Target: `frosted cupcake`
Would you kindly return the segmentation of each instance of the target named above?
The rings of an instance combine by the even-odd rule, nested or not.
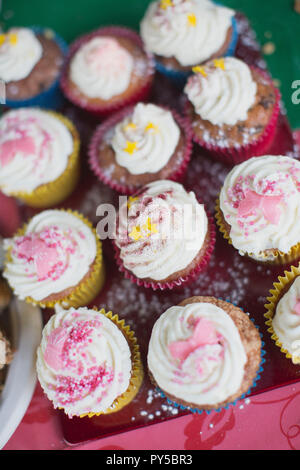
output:
[[[32,218],[13,238],[4,240],[4,246],[6,257],[3,275],[7,280],[17,297],[42,307],[52,307],[57,304],[76,307],[86,305],[94,299],[102,287],[104,280],[104,270],[101,243],[90,223],[82,216],[75,212],[60,210],[48,210],[40,213]]]
[[[41,343],[37,352],[37,372],[39,381],[44,391],[55,407],[63,409],[69,417],[78,416],[82,417],[115,412],[121,409],[133,399],[139,390],[143,377],[143,373],[138,345],[133,333],[118,317],[110,312],[90,310],[86,308],[72,309],[61,311],[52,316],[44,328]]]
[[[153,104],[138,103],[135,107],[126,108],[106,121],[97,128],[91,141],[89,153],[90,157],[90,166],[99,179],[121,193],[130,195],[144,185],[156,180],[165,179],[177,180],[183,176],[187,167],[190,158],[192,145],[190,131],[185,120],[180,117],[175,111],[169,110]]]
[[[247,315],[239,308],[227,302],[219,300],[213,297],[192,297],[169,309],[161,315],[153,327],[148,350],[148,367],[151,380],[162,391],[165,396],[177,405],[190,408],[194,411],[217,409],[233,402],[248,392],[258,377],[261,361],[261,342],[259,333]]]
[[[279,276],[278,280],[274,283],[269,296],[267,299],[269,303],[265,305],[267,311],[265,315],[267,319],[266,323],[274,341],[288,359],[291,359],[294,364],[300,364],[300,270],[299,266],[292,266],[289,271],[285,271],[283,276]]]
[[[61,84],[65,96],[76,105],[88,111],[102,115],[107,115],[125,106],[144,99],[148,96],[152,84],[154,73],[154,67],[152,55],[146,52],[140,37],[134,31],[121,27],[104,27],[81,37],[72,44],[64,69]]]
[[[9,107],[34,106],[40,106],[55,109],[60,103],[61,96],[59,90],[59,78],[67,48],[66,42],[50,29],[35,27],[33,28],[12,28],[5,34],[0,34],[0,79],[5,82],[6,104]]]
[[[234,167],[227,176],[220,193],[220,198],[217,210],[217,222],[225,238],[238,250],[241,255],[245,255],[257,261],[275,264],[282,264],[289,263],[300,256],[300,234],[297,224],[300,214],[300,162],[292,158],[284,156],[269,156],[255,157]]]
[[[77,183],[79,175],[79,135],[73,124],[65,117],[57,113],[36,108],[22,108],[5,113],[0,120],[0,190],[8,196],[13,196],[34,207],[47,207],[57,204],[65,199],[73,190]]]
[[[193,192],[187,192],[181,184],[166,180],[162,180],[151,183],[143,188],[128,200],[127,206],[121,207],[117,220],[116,237],[114,241],[117,262],[121,271],[134,282],[145,287],[150,287],[154,289],[172,289],[192,281],[206,266],[213,251],[215,240],[214,223],[206,212],[204,205],[198,202]]]
[[[217,159],[229,164],[236,164],[251,157],[264,154],[274,137],[279,113],[279,102],[280,94],[266,74],[258,69],[249,66],[241,60],[231,57],[213,60],[194,68],[194,75],[189,78],[184,90],[187,96],[185,111],[191,124],[194,141],[207,150]]]
[[[183,85],[194,66],[216,57],[234,54],[237,38],[237,33],[233,10],[216,4],[208,0],[161,0],[150,3],[140,25],[141,35],[148,50],[155,54],[157,69],[175,81],[179,85]]]

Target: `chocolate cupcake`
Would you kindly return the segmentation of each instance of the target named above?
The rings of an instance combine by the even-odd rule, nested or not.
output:
[[[185,120],[178,115],[175,111],[166,109],[153,104],[138,103],[135,107],[126,108],[107,120],[97,128],[91,141],[89,153],[90,166],[100,180],[122,194],[132,194],[144,185],[157,180],[166,179],[179,180],[183,175],[190,159],[192,143],[190,130]]]
[[[76,40],[70,47],[70,52],[65,65],[61,85],[65,96],[76,105],[90,112],[102,115],[106,115],[128,105],[144,99],[148,96],[154,75],[154,65],[152,55],[145,51],[143,43],[138,34],[131,30],[123,27],[105,27],[83,36]]]
[[[254,156],[262,155],[270,144],[274,136],[279,112],[279,92],[274,86],[270,78],[263,72],[258,69],[249,66],[241,60],[234,58],[222,58],[207,62],[202,66],[194,67],[194,75],[190,77],[184,90],[187,96],[185,110],[191,124],[194,141],[209,152],[215,158],[229,164],[235,164]]]
[[[59,89],[59,78],[67,48],[66,43],[55,33],[50,29],[35,27],[33,28],[12,28],[5,34],[0,35],[0,78],[5,82],[6,98],[6,105],[10,107],[33,106],[40,106],[48,108],[56,108],[60,103],[61,97]]]
[[[241,309],[227,302],[211,297],[203,297],[199,296],[186,299],[177,306],[173,306],[161,315],[154,325],[150,340],[147,359],[149,374],[152,381],[168,399],[178,406],[196,411],[217,409],[228,405],[244,395],[254,384],[258,377],[261,361],[261,339],[258,331],[249,318]]]
[[[148,184],[128,199],[127,206],[121,206],[117,219],[114,243],[116,258],[119,268],[131,281],[139,285],[155,289],[171,289],[185,285],[195,279],[207,265],[215,245],[215,233],[214,224],[210,216],[206,211],[204,205],[198,202],[193,192],[187,192],[181,184],[166,180],[161,180]]]
[[[237,31],[234,17],[235,11],[207,0],[200,2],[196,0],[159,0],[150,4],[140,24],[141,35],[148,50],[155,54],[157,70],[169,77],[179,85],[183,85],[191,72],[192,67],[211,59],[229,55],[233,55],[237,40]]]

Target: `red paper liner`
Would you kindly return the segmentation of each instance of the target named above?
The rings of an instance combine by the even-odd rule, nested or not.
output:
[[[134,31],[126,27],[112,26],[107,26],[96,30],[80,37],[71,44],[62,72],[60,83],[61,88],[64,94],[72,103],[88,112],[104,117],[124,107],[137,102],[142,101],[147,99],[149,95],[154,77],[155,67],[154,59],[153,55],[145,50],[143,42],[140,36]],[[89,103],[80,96],[75,93],[68,85],[69,66],[72,58],[79,48],[88,41],[97,36],[114,36],[126,38],[133,41],[140,46],[148,60],[147,72],[145,73],[143,86],[130,96],[125,99],[121,99],[117,102],[113,103],[107,103],[102,105]]]
[[[216,238],[216,232],[213,218],[209,212],[205,209],[208,220],[209,245],[197,266],[184,276],[172,281],[167,282],[153,281],[146,281],[137,277],[125,267],[121,258],[120,257],[120,248],[116,245],[115,240],[112,240],[113,246],[115,253],[115,258],[118,268],[124,275],[128,279],[139,286],[150,288],[154,290],[170,290],[179,288],[191,284],[207,266],[209,262],[215,246]],[[197,201],[202,204],[200,200]]]
[[[193,137],[193,141],[210,153],[213,158],[223,163],[228,164],[235,165],[247,160],[252,157],[257,156],[262,156],[271,144],[275,135],[280,109],[280,102],[281,96],[280,92],[273,84],[271,79],[267,73],[256,67],[251,66],[250,68],[260,74],[269,81],[270,85],[274,90],[276,99],[272,115],[262,134],[257,140],[246,145],[242,145],[238,147],[227,147],[225,148],[200,139],[193,131],[193,126],[191,125]],[[193,105],[186,98],[184,106],[184,111],[190,123],[189,110]]]
[[[91,139],[88,152],[89,156],[89,163],[90,167],[96,176],[105,184],[109,186],[114,190],[121,194],[127,195],[131,195],[144,185],[136,186],[130,186],[110,178],[105,174],[105,170],[101,168],[98,157],[100,143],[103,138],[110,128],[114,127],[127,116],[133,112],[135,106],[129,106],[110,117],[97,127]],[[167,179],[177,182],[181,181],[184,176],[191,157],[192,147],[192,132],[187,119],[182,117],[173,109],[161,105],[160,107],[172,113],[173,117],[183,133],[185,140],[185,149],[181,164],[179,166]]]

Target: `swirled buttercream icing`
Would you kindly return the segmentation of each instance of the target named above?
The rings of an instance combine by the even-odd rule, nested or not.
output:
[[[0,189],[8,195],[19,191],[31,192],[41,185],[55,180],[63,173],[67,166],[69,157],[73,150],[73,140],[70,131],[57,117],[46,111],[30,108],[23,108],[5,113],[0,120]]]
[[[53,403],[55,408],[63,408],[69,417],[82,415],[88,413],[97,413],[107,410],[113,403],[116,398],[126,391],[129,385],[131,374],[131,352],[125,337],[116,325],[103,314],[86,308],[73,309],[61,311],[52,316],[44,328],[41,343],[37,352],[37,372],[39,381],[48,397]]]
[[[266,250],[279,250],[284,253],[288,253],[292,246],[296,245],[300,240],[299,230],[297,222],[300,216],[300,162],[287,156],[263,156],[261,157],[254,157],[234,167],[227,176],[220,193],[220,207],[224,218],[230,227],[230,236],[233,246],[239,250],[241,254],[247,253],[257,258]]]
[[[152,104],[147,104],[139,103],[134,109],[132,114],[128,116],[117,125],[115,129],[111,144],[114,151],[116,160],[119,165],[124,167],[132,174],[155,173],[162,169],[168,162],[175,150],[179,140],[180,134],[180,130],[173,117],[171,112]]]
[[[247,118],[248,110],[254,105],[257,91],[257,85],[252,76],[251,71],[248,65],[239,59],[229,57],[214,60],[209,62],[203,66],[198,66],[194,68],[194,74],[189,78],[184,90],[188,97],[189,101],[193,104],[195,112],[204,120],[208,120],[215,125],[234,125],[239,121],[245,121]]]
[[[18,81],[27,77],[41,58],[43,53],[43,49],[41,44],[33,31],[27,28],[12,28],[5,34],[0,34],[0,78],[6,82],[14,81]]]
[[[276,311],[272,321],[272,324],[274,331],[283,347],[285,349],[291,354],[293,362],[300,363],[300,276],[297,276],[285,294],[280,299],[276,307]]]
[[[157,55],[165,57],[175,57],[182,66],[192,66],[207,60],[223,46],[234,15],[234,11],[228,8],[219,6],[207,0],[173,0],[171,1],[157,1],[150,4],[141,23],[140,28],[141,35],[148,50]]]
[[[91,98],[99,98],[103,100],[108,100],[126,91],[130,83],[134,62],[132,57],[128,51],[123,47],[119,43],[115,38],[100,36],[93,38],[81,46],[77,51],[71,61],[70,66],[70,78],[83,94]]]
[[[52,294],[62,292],[66,289],[76,286],[89,271],[96,255],[96,241],[95,236],[90,227],[74,214],[60,210],[48,210],[40,213],[32,218],[26,227],[25,233],[21,236],[16,236],[11,239],[4,240],[4,247],[8,257],[5,267],[4,275],[17,296],[22,299],[29,297],[36,301],[41,301]]]
[[[203,205],[199,204],[193,192],[187,192],[181,184],[165,180],[160,180],[147,185],[137,197],[130,198],[128,204],[128,214],[121,209],[119,213],[116,237],[116,243],[120,250],[120,257],[125,267],[131,271],[137,278],[148,278],[158,281],[166,279],[171,275],[187,267],[201,250],[208,230],[208,219]]]
[[[172,396],[198,406],[205,405],[214,405],[224,401],[239,390],[242,384],[247,356],[238,330],[235,324],[228,314],[221,308],[211,303],[200,302],[181,306],[173,306],[161,315],[153,327],[148,352],[148,367],[156,383],[163,391]]]

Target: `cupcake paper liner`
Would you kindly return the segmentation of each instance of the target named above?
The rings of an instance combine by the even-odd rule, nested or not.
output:
[[[296,260],[300,259],[300,242],[289,249],[289,253],[284,253],[279,250],[274,250],[274,254],[272,259],[269,258],[267,253],[261,254],[262,258],[260,259],[254,258],[252,253],[245,253],[244,257],[245,256],[254,261],[260,263],[272,265],[284,265],[289,264]],[[216,203],[215,211],[216,210],[215,216],[217,225],[224,238],[227,240],[230,245],[232,245],[232,241],[229,234],[224,222],[219,200],[219,198]]]
[[[58,109],[62,106],[63,102],[63,96],[61,92],[59,83],[61,74],[59,74],[53,83],[49,88],[34,96],[30,98],[19,100],[6,99],[5,106],[9,108],[32,107],[37,106],[48,109]],[[64,39],[56,33],[49,28],[45,28],[38,26],[33,26],[29,28],[31,28],[35,34],[43,34],[47,37],[53,38],[60,48],[64,57],[67,56],[68,46]]]
[[[263,316],[266,318],[266,322],[265,322],[268,327],[267,331],[271,334],[271,338],[277,346],[286,357],[287,359],[292,360],[293,364],[300,364],[300,357],[294,357],[290,354],[286,348],[284,348],[273,328],[272,321],[276,310],[276,306],[282,295],[285,289],[296,277],[300,275],[300,264],[297,267],[292,265],[290,271],[284,271],[284,276],[279,276],[277,282],[273,282],[273,289],[270,290],[270,296],[266,298],[269,303],[265,304],[266,312]]]
[[[255,67],[249,67],[264,76],[264,78],[268,80],[274,91],[276,99],[272,115],[261,136],[256,140],[248,144],[234,147],[221,147],[217,144],[213,144],[200,139],[193,130],[192,122],[190,122],[192,128],[193,138],[194,142],[207,151],[216,160],[229,165],[236,165],[252,157],[264,155],[266,151],[273,141],[276,131],[280,108],[280,103],[281,95],[278,89],[274,86],[272,81],[268,75],[263,71]],[[191,121],[189,110],[193,109],[193,105],[186,98],[184,106],[184,111],[189,120]]]
[[[161,396],[161,397],[166,399],[168,404],[183,411],[188,411],[194,414],[201,414],[204,412],[209,415],[212,412],[220,412],[225,409],[229,409],[231,406],[235,406],[239,402],[247,397],[252,391],[256,387],[257,383],[260,379],[263,372],[263,365],[265,362],[265,358],[266,352],[263,348],[265,344],[263,341],[261,343],[261,355],[260,353],[261,358],[260,365],[258,369],[257,374],[251,386],[248,391],[243,394],[238,398],[232,402],[218,408],[209,410],[198,408],[193,408],[182,405],[168,398],[164,392],[160,388],[156,386],[156,390]],[[254,325],[259,332],[259,328],[254,324]],[[259,333],[259,334],[262,340],[262,334],[263,333]],[[254,323],[253,319],[250,320]]]
[[[160,73],[164,75],[168,78],[180,89],[184,87],[189,77],[192,73],[191,71],[185,71],[177,70],[164,66],[159,60],[155,60],[155,64],[156,70]],[[225,54],[222,55],[225,57],[232,56],[234,55],[238,39],[238,32],[236,19],[233,16],[232,21],[232,34],[231,41]]]
[[[97,127],[95,132],[92,137],[89,147],[89,164],[93,172],[102,182],[121,194],[130,195],[134,194],[139,188],[126,185],[126,183],[122,183],[111,179],[100,166],[98,156],[98,149],[101,141],[110,128],[114,127],[127,116],[131,114],[135,106],[130,106],[118,112]],[[177,182],[182,180],[186,171],[191,156],[192,148],[192,141],[191,130],[188,124],[188,121],[179,115],[175,110],[165,107],[163,108],[171,112],[176,122],[179,126],[185,137],[185,150],[181,165],[167,178],[173,181]]]
[[[92,412],[80,415],[81,418],[105,415],[117,412],[132,401],[138,393],[142,383],[144,375],[139,348],[135,334],[128,325],[127,327],[124,320],[120,320],[117,314],[114,314],[110,311],[106,312],[103,308],[99,313],[104,315],[117,325],[124,335],[130,347],[132,360],[132,366],[131,377],[128,389],[114,401],[110,408],[103,412],[95,413]]]
[[[19,191],[20,192],[11,193],[10,195],[22,201],[29,206],[36,208],[46,208],[57,205],[68,197],[73,191],[78,183],[80,170],[79,149],[80,151],[80,138],[77,130],[71,121],[64,116],[58,113],[51,111],[47,111],[52,115],[63,123],[67,127],[71,134],[73,139],[73,151],[69,157],[67,166],[64,172],[55,180],[41,185],[31,192]]]
[[[125,267],[121,258],[120,257],[120,250],[117,246],[114,239],[112,240],[115,253],[115,259],[119,269],[124,275],[128,279],[139,286],[150,288],[154,290],[170,290],[182,287],[192,283],[207,266],[209,262],[214,249],[216,238],[215,227],[213,219],[207,210],[206,214],[208,218],[209,245],[197,266],[184,276],[172,281],[167,282],[153,281],[147,281],[137,277]],[[197,202],[201,204],[201,200]]]
[[[103,262],[102,245],[95,230],[90,222],[82,215],[76,211],[68,210],[60,210],[64,212],[70,213],[78,218],[90,228],[94,235],[96,240],[96,256],[91,266],[91,271],[86,279],[82,279],[73,289],[73,290],[69,295],[65,296],[58,300],[42,302],[43,301],[38,301],[29,296],[25,298],[26,302],[31,304],[40,306],[42,308],[53,308],[57,305],[60,305],[64,308],[68,308],[72,307],[76,308],[88,305],[98,294],[104,285],[105,279],[105,270]],[[25,223],[23,227],[19,229],[15,235],[17,237],[23,236],[29,223]],[[4,263],[4,273],[6,264],[10,261],[10,253],[8,249]],[[14,291],[13,285],[9,287]]]
[[[70,46],[68,56],[67,56],[60,82],[61,89],[66,97],[75,105],[86,111],[99,116],[100,117],[104,117],[117,111],[124,107],[147,99],[150,93],[155,71],[154,60],[153,56],[145,50],[142,40],[138,34],[134,31],[125,27],[111,26],[107,26],[80,37]],[[72,58],[79,48],[84,44],[93,38],[99,36],[109,36],[122,37],[131,40],[140,46],[144,52],[148,62],[147,71],[144,76],[144,82],[140,89],[126,98],[114,103],[109,103],[101,105],[89,103],[87,99],[86,100],[71,90],[68,84],[68,78],[69,66]]]

